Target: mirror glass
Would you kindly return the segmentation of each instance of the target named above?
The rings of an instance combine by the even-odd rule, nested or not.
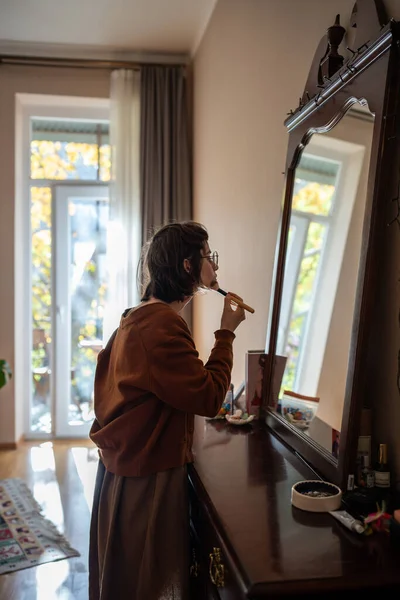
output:
[[[302,153],[295,175],[279,324],[274,377],[278,373],[283,375],[277,386],[280,392],[269,409],[278,414],[301,435],[307,436],[337,458],[348,367],[361,247],[374,119],[368,108],[356,104],[329,133],[314,134]]]

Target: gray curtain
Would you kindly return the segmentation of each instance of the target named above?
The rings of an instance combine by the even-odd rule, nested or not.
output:
[[[141,117],[140,150],[140,187],[142,219],[142,241],[146,242],[155,228],[172,221],[180,221],[192,218],[192,175],[191,154],[189,144],[189,132],[187,94],[187,83],[184,66],[141,66]]]
[[[192,164],[191,157],[186,73],[184,66],[141,66],[141,92],[140,171],[140,186],[142,225],[142,243],[146,242],[156,228],[169,222],[192,219]],[[190,328],[192,323],[192,307],[190,302],[181,314]]]

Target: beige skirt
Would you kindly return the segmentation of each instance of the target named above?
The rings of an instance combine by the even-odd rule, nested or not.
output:
[[[129,478],[118,476],[108,472],[99,460],[91,519],[89,561],[89,600],[187,600],[189,596],[189,523],[186,466],[179,467],[145,477]]]

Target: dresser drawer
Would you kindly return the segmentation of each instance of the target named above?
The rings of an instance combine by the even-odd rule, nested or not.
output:
[[[190,600],[220,600],[218,589],[212,582],[209,575],[209,566],[203,551],[201,548],[200,541],[192,527],[191,528],[191,553],[190,576]]]
[[[235,566],[234,566],[224,550],[224,545],[218,534],[206,507],[197,497],[193,488],[189,485],[190,511],[190,517],[192,534],[194,551],[199,568],[201,572],[201,577],[207,581],[206,593],[201,600],[211,598],[218,600],[242,600],[246,597],[241,590],[238,580]]]

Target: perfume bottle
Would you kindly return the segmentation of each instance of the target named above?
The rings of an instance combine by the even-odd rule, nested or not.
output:
[[[361,469],[360,486],[368,488],[373,488],[375,484],[375,475],[374,470],[370,468],[369,463],[369,455],[362,455],[361,460]]]
[[[391,483],[390,478],[390,471],[387,456],[388,456],[387,449],[387,444],[380,444],[379,447],[378,461],[375,467],[375,486],[378,488],[390,488]]]

